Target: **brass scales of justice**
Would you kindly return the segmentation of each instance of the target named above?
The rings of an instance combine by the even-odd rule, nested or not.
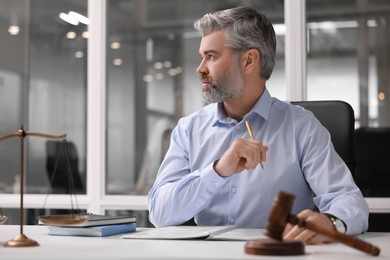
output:
[[[6,247],[22,247],[39,246],[39,243],[29,238],[25,235],[23,231],[24,215],[24,207],[23,203],[24,191],[24,138],[27,136],[33,136],[52,139],[65,139],[66,134],[60,135],[52,135],[34,132],[27,132],[23,129],[23,126],[15,133],[0,136],[0,142],[7,139],[19,137],[20,141],[20,230],[19,234],[15,238],[8,241],[3,245]],[[85,215],[73,214],[68,214],[66,215],[40,216],[39,219],[43,224],[58,225],[66,225],[85,222],[89,217]],[[0,207],[0,224],[2,224],[8,219],[3,214]],[[73,203],[72,206],[73,209]]]

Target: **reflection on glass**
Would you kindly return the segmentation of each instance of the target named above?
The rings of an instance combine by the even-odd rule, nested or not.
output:
[[[307,0],[308,56],[308,100],[323,99],[340,99],[348,102],[353,106],[356,118],[357,126],[367,126],[374,127],[390,125],[389,113],[385,108],[390,105],[388,100],[381,99],[381,93],[385,93],[389,86],[389,79],[384,75],[390,66],[390,62],[382,62],[390,56],[387,46],[389,40],[382,34],[389,31],[388,23],[380,23],[388,18],[387,14],[381,11],[390,8],[390,3],[383,1],[370,1],[359,3],[351,0],[335,1],[323,1]],[[366,12],[368,16],[361,17],[362,12]],[[379,6],[383,8],[374,8],[373,5]]]
[[[0,135],[17,131],[22,124],[26,131],[53,134],[61,134],[66,133],[68,141],[73,143],[77,152],[77,171],[83,187],[79,192],[85,193],[86,176],[85,172],[86,158],[86,57],[81,54],[86,52],[87,41],[79,35],[87,29],[86,24],[73,25],[59,18],[59,13],[73,11],[87,16],[87,0],[81,0],[77,2],[65,0],[59,1],[42,0],[38,1],[1,1],[2,9],[0,23],[2,29],[9,25],[10,20],[20,28],[17,34],[14,28],[12,34],[0,29],[0,36],[2,40],[2,47],[0,51],[0,118]],[[26,140],[25,167],[27,193],[46,193],[49,185],[49,152],[47,144],[47,140],[37,138]],[[18,193],[19,173],[19,145],[15,142],[0,143],[0,191],[7,193]],[[67,182],[61,184],[67,187]],[[69,38],[68,32],[72,32]]]

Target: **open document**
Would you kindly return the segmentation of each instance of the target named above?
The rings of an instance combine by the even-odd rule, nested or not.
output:
[[[262,229],[252,229],[236,228],[233,226],[168,226],[170,227],[155,228],[151,229],[139,230],[133,233],[126,234],[121,237],[127,239],[148,239],[165,240],[169,239],[173,240],[192,239],[219,240],[233,240],[242,241],[256,239],[262,239],[266,238],[264,234]]]

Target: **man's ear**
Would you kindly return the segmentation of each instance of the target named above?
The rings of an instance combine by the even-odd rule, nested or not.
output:
[[[256,65],[259,64],[260,54],[258,50],[256,49],[250,49],[246,52],[245,59],[245,68],[251,68]]]

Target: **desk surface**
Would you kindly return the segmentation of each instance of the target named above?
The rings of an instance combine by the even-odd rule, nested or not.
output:
[[[13,248],[0,246],[0,258],[9,260],[16,259],[30,260],[61,259],[71,260],[76,259],[91,259],[95,260],[100,259],[109,260],[122,259],[274,259],[287,259],[291,260],[302,259],[344,259],[342,260],[354,259],[354,260],[371,258],[369,255],[339,243],[335,243],[323,245],[306,246],[305,249],[306,254],[302,256],[274,257],[260,256],[246,254],[244,250],[245,246],[245,241],[216,241],[194,240],[143,240],[121,239],[119,235],[104,237],[79,237],[51,236],[47,235],[48,227],[40,226],[24,226],[24,234],[28,237],[38,242],[41,245],[37,247],[27,247]],[[372,259],[390,259],[390,233],[367,233],[359,237],[381,248],[381,253],[378,258],[372,257]],[[11,225],[0,225],[0,241],[1,245],[19,235],[19,226]]]

